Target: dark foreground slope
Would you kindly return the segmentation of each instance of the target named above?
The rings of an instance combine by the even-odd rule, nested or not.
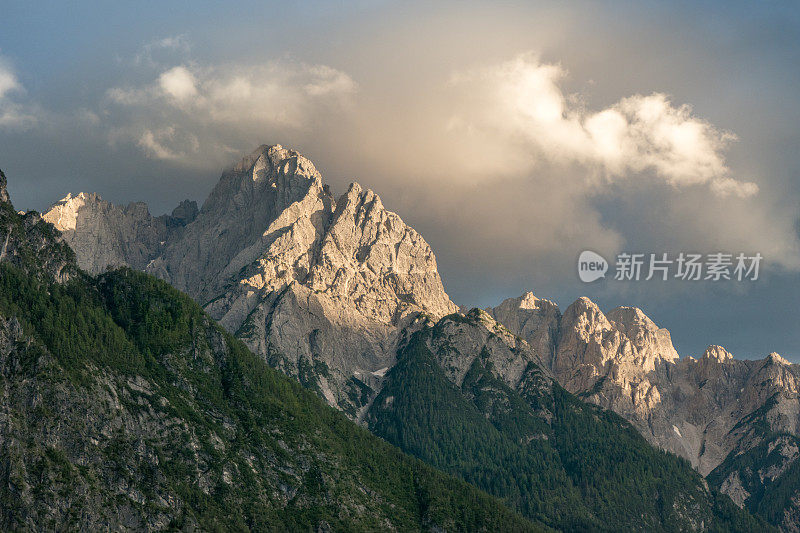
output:
[[[614,413],[583,402],[563,389],[524,353],[526,344],[505,345],[503,329],[477,309],[464,316],[452,315],[415,333],[388,374],[384,388],[375,401],[368,418],[372,430],[404,450],[499,497],[530,518],[567,531],[769,531],[771,527],[736,507],[731,500],[711,487],[685,460],[652,447],[629,423]]]
[[[231,530],[532,530],[536,527],[485,494],[406,455],[357,426],[291,380],[274,371],[214,323],[189,298],[154,278],[128,270],[110,272],[94,279],[76,270],[70,250],[56,241],[51,228],[32,215],[19,216],[6,199],[4,178],[0,176],[0,243],[3,247],[0,265],[0,530],[151,530],[174,529]]]
[[[731,452],[722,464],[709,474],[708,479],[713,485],[722,487],[741,504],[753,513],[764,517],[771,523],[779,525],[783,531],[792,532],[800,531],[800,439],[789,433],[776,432],[769,418],[776,416],[775,405],[780,403],[777,394],[766,402],[762,408],[749,415],[733,429],[745,433],[740,447]]]

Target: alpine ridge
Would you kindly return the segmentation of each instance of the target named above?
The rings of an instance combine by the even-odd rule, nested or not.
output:
[[[628,420],[653,444],[688,459],[697,470],[711,479],[738,504],[756,511],[775,494],[783,503],[770,510],[772,519],[790,531],[796,531],[800,510],[800,485],[788,481],[797,471],[797,438],[800,433],[800,402],[799,398],[800,368],[774,353],[761,360],[738,360],[721,346],[710,346],[699,358],[678,356],[667,330],[659,327],[638,308],[619,307],[605,314],[589,299],[583,297],[570,305],[562,315],[554,304],[527,293],[521,297],[509,299],[488,312],[528,342],[542,344],[542,339],[557,339],[549,345],[552,358],[549,368],[566,389],[593,403],[616,412]],[[772,456],[766,464],[760,464],[765,448]],[[748,468],[744,470],[742,457],[749,457]]]
[[[123,267],[93,277],[78,269],[74,255],[55,230],[36,213],[17,213],[9,202],[4,177],[0,171],[0,239],[5,243],[0,262],[0,529],[4,531],[425,531],[542,531],[543,527],[523,518],[484,493],[405,454],[353,423],[312,393],[276,371],[220,327],[187,296],[152,276]]]
[[[436,319],[458,310],[443,289],[434,254],[423,238],[383,205],[377,194],[355,183],[336,201],[311,161],[284,147],[262,145],[223,175],[196,216],[185,225],[169,225],[151,217],[144,206],[111,208],[95,195],[82,194],[59,202],[43,216],[61,231],[65,239],[77,252],[80,265],[94,272],[122,264],[147,271],[189,294],[226,328],[274,366],[321,393],[330,404],[357,418],[379,390],[383,372],[393,365],[401,331],[421,312]],[[140,216],[129,226],[137,232],[119,232],[111,221],[134,209]],[[94,250],[105,250],[99,258]]]
[[[44,214],[76,250],[79,264],[96,272],[119,262],[151,273],[190,295],[215,319],[273,367],[295,378],[353,419],[380,432],[383,411],[393,404],[384,389],[400,359],[424,337],[434,365],[445,375],[440,391],[452,386],[461,389],[477,360],[516,399],[502,400],[530,410],[515,395],[533,397],[526,384],[531,367],[543,380],[553,380],[570,393],[624,417],[652,444],[684,458],[737,503],[794,532],[800,519],[800,489],[786,481],[796,464],[792,451],[798,432],[797,366],[788,364],[775,354],[762,361],[736,360],[721,347],[712,347],[699,359],[678,356],[668,330],[659,327],[639,309],[623,306],[604,314],[589,298],[579,298],[562,313],[555,303],[527,293],[470,316],[485,326],[476,329],[453,318],[465,316],[444,292],[433,252],[421,235],[384,207],[377,194],[354,183],[336,199],[312,163],[296,152],[277,145],[263,145],[225,173],[197,213],[186,207],[155,223],[145,207],[106,207],[96,195],[79,195],[81,203],[66,199]],[[114,209],[138,212],[140,236],[119,231],[107,220]],[[753,468],[761,446],[776,451],[770,463]],[[111,243],[101,256],[85,245],[86,241]],[[596,509],[587,511],[586,524],[601,523]],[[409,410],[391,416],[410,423]],[[546,436],[552,428],[524,437]],[[402,449],[423,456],[399,440]],[[471,479],[464,471],[451,471],[462,478]],[[477,393],[462,391],[472,402]],[[679,518],[660,516],[654,523]],[[751,457],[745,467],[736,458]]]

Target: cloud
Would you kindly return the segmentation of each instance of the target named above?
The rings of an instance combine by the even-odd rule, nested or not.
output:
[[[189,52],[191,48],[190,42],[184,33],[179,35],[169,36],[151,41],[142,46],[139,52],[133,57],[133,64],[136,66],[146,65],[147,66],[155,66],[160,65],[165,58],[162,56],[170,56],[176,53],[181,54],[185,54]]]
[[[346,73],[325,65],[311,65],[290,61],[272,61],[259,65],[229,65],[222,67],[201,66],[193,63],[181,64],[164,70],[151,82],[139,87],[116,87],[107,91],[108,101],[117,108],[106,110],[106,114],[119,122],[113,137],[117,143],[127,130],[129,140],[135,143],[151,158],[194,161],[198,152],[229,151],[228,145],[234,138],[246,135],[254,139],[271,129],[304,130],[318,123],[323,115],[347,108],[358,87],[355,81]],[[184,139],[180,150],[168,148],[177,139]],[[192,142],[184,142],[199,129],[204,134],[193,137]],[[251,140],[243,150],[257,141]]]
[[[213,64],[181,57],[159,65],[141,65],[125,73],[140,82],[112,83],[97,106],[80,111],[82,130],[99,144],[109,143],[118,157],[137,151],[163,176],[187,175],[212,176],[261,143],[279,142],[297,149],[314,160],[336,192],[355,179],[383,194],[384,202],[420,231],[434,247],[443,273],[457,273],[446,280],[453,295],[474,294],[475,287],[547,287],[574,283],[574,262],[581,250],[590,249],[612,258],[619,250],[660,251],[761,251],[769,263],[795,269],[800,267],[800,251],[793,225],[797,215],[779,201],[763,176],[741,179],[741,170],[725,160],[735,136],[697,116],[689,106],[675,103],[662,92],[622,97],[612,89],[606,104],[589,106],[585,95],[569,93],[565,68],[527,53],[475,67],[472,56],[452,63],[455,75],[435,61],[425,70],[410,58],[374,69],[357,81],[347,72],[331,66],[284,59]],[[74,113],[58,122],[61,132],[74,127]],[[141,160],[133,156],[131,166],[139,168]],[[16,96],[14,87],[1,94]]]
[[[199,149],[199,142],[197,136],[190,134],[179,135],[174,126],[169,126],[155,131],[147,130],[146,129],[136,144],[144,150],[147,156],[157,159],[170,160],[179,160],[191,154],[197,153]]]
[[[358,128],[328,139],[317,139],[313,146],[328,157],[317,164],[326,175],[351,174],[382,193],[385,205],[393,207],[423,234],[435,250],[448,288],[454,295],[501,292],[497,287],[574,287],[576,257],[587,248],[612,258],[622,250],[647,252],[700,251],[762,252],[771,268],[800,269],[800,247],[793,226],[798,211],[756,166],[749,167],[745,179],[742,165],[729,164],[726,155],[745,143],[731,143],[736,137],[697,115],[689,105],[676,104],[661,91],[643,95],[606,95],[609,104],[589,105],[587,95],[568,92],[565,68],[526,53],[475,67],[468,58],[453,74],[431,70],[417,74],[413,82],[394,88],[396,77],[416,75],[410,66],[379,86],[380,98],[364,93],[357,106]],[[368,90],[376,91],[374,80]]]
[[[0,99],[5,98],[7,94],[20,88],[19,83],[14,73],[6,66],[0,63]]]
[[[158,84],[163,93],[176,100],[182,102],[195,98],[198,94],[195,77],[190,70],[183,66],[177,66],[162,73],[159,77]]]
[[[469,87],[469,104],[451,119],[451,127],[472,135],[483,135],[488,143],[511,143],[528,156],[517,157],[531,168],[542,159],[559,165],[580,164],[599,182],[626,180],[648,173],[677,188],[704,184],[721,196],[747,197],[757,193],[759,187],[754,183],[737,180],[731,176],[723,152],[734,136],[693,115],[689,105],[674,106],[665,94],[633,95],[599,111],[587,110],[580,97],[566,94],[560,85],[567,74],[560,65],[541,63],[535,55],[528,53],[497,65],[471,70],[453,75],[452,85]]]
[[[17,101],[15,98],[25,92],[15,73],[9,64],[0,56],[0,128],[10,129],[15,128],[27,128],[33,125],[37,121],[36,112],[36,107],[23,104]]]

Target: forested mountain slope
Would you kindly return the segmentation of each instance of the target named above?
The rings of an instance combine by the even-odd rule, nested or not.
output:
[[[630,424],[616,414],[583,402],[557,384],[543,368],[530,347],[476,308],[465,316],[452,314],[419,330],[402,350],[367,418],[371,429],[399,447],[502,498],[525,515],[566,531],[610,530],[615,531],[765,531],[770,527],[737,508],[729,498],[710,487],[685,459],[653,448]]]
[[[54,229],[35,214],[18,215],[7,199],[4,176],[0,175],[0,242],[4,243],[0,268],[0,529],[7,530],[305,530],[367,530],[528,531],[538,529],[491,497],[408,456],[359,427],[292,380],[275,371],[212,321],[190,298],[151,276],[125,269],[90,277],[76,268],[72,251],[57,240]]]

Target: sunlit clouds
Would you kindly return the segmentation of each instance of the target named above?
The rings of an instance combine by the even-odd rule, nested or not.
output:
[[[24,128],[32,126],[37,120],[35,108],[20,101],[20,97],[24,95],[24,89],[19,81],[17,76],[9,63],[0,55],[0,128]]]
[[[270,129],[304,130],[311,127],[320,115],[347,108],[357,90],[357,83],[344,72],[322,65],[311,65],[290,61],[269,61],[260,65],[228,65],[216,67],[187,64],[168,68],[159,73],[153,81],[142,87],[115,87],[108,90],[105,112],[116,123],[111,137],[116,144],[126,137],[139,146],[147,157],[197,164],[207,161],[207,154],[216,165],[220,155],[229,156],[231,140],[245,136],[254,139]]]
[[[716,194],[746,197],[758,192],[757,184],[733,179],[723,154],[726,145],[734,136],[693,115],[689,105],[673,105],[666,94],[635,95],[624,98],[610,107],[597,111],[587,109],[579,95],[566,95],[559,84],[567,72],[559,65],[540,62],[534,54],[526,53],[502,64],[472,70],[454,75],[451,82],[469,94],[469,105],[451,120],[451,127],[462,129],[465,135],[481,135],[485,144],[500,143],[526,153],[531,167],[542,158],[559,165],[579,164],[584,166],[592,177],[609,181],[633,179],[648,171],[675,187],[707,184]]]
[[[364,79],[343,61],[332,65],[284,56],[210,61],[197,55],[185,34],[148,41],[125,65],[126,80],[110,80],[97,99],[76,109],[47,115],[50,130],[79,125],[83,134],[100,139],[112,153],[131,153],[162,166],[166,181],[173,170],[215,174],[261,143],[279,143],[298,149],[314,161],[334,188],[356,180],[382,194],[387,205],[415,224],[431,242],[445,268],[458,269],[466,256],[479,278],[490,272],[494,281],[527,279],[532,286],[571,282],[571,266],[580,250],[592,249],[611,257],[622,249],[760,251],[767,263],[790,269],[800,268],[800,248],[795,228],[796,211],[776,204],[760,175],[745,174],[726,158],[738,141],[735,133],[715,125],[690,105],[659,89],[613,95],[606,104],[593,103],[579,74],[557,60],[527,50],[484,61],[466,57],[452,58],[445,68],[415,68],[416,57],[383,64]],[[0,62],[0,127],[32,126],[36,120],[19,79],[7,64]]]

